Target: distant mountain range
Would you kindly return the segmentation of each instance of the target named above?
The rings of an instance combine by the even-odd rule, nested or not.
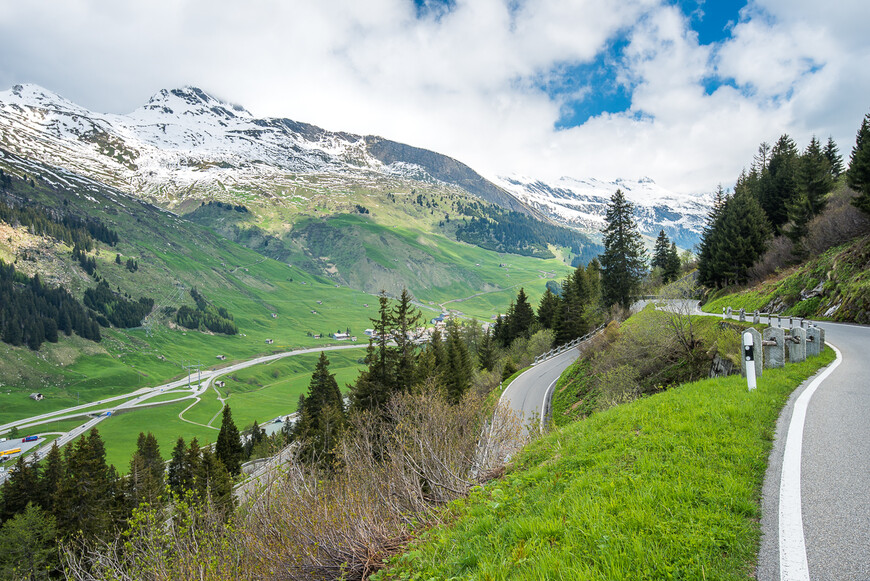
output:
[[[703,197],[678,196],[646,180],[605,182],[564,178],[552,183],[514,176],[488,180],[464,164],[444,155],[377,137],[330,131],[305,123],[275,118],[257,119],[241,106],[223,102],[195,87],[159,91],[145,105],[126,115],[94,113],[36,85],[18,85],[0,94],[0,148],[101,182],[165,208],[184,212],[185,202],[206,199],[237,199],[240,193],[291,200],[299,189],[328,195],[363,188],[389,180],[446,184],[503,207],[593,232],[600,228],[607,199],[620,186],[638,207],[638,219],[644,233],[654,236],[661,227],[681,246],[690,247],[697,242],[710,201]]]

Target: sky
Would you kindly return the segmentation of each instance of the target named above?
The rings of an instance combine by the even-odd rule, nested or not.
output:
[[[865,0],[316,0],[148,0],[0,0],[0,91],[19,83],[36,83],[96,112],[127,113],[142,105],[159,89],[193,85],[225,101],[242,105],[258,117],[286,117],[332,130],[377,135],[453,156],[487,176],[517,174],[546,180],[564,176],[605,179],[649,177],[668,189],[683,193],[708,193],[720,184],[731,187],[762,141],[773,142],[786,132],[803,148],[813,135],[834,138],[847,162],[862,117],[870,111],[870,3]]]

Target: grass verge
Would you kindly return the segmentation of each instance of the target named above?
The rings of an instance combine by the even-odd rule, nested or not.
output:
[[[375,578],[384,579],[744,579],[752,577],[759,543],[760,491],[777,418],[791,391],[835,357],[829,348],[822,356],[781,369],[766,370],[757,390],[749,394],[740,376],[694,382],[596,414],[557,430],[527,446],[505,478],[491,483],[451,507],[452,524],[426,532],[417,544]]]

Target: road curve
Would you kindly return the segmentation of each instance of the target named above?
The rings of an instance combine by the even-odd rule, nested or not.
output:
[[[783,476],[783,455],[796,400],[809,385],[809,381],[792,395],[779,420],[777,434],[765,479],[762,503],[762,541],[756,577],[763,581],[823,580],[864,581],[870,579],[870,422],[870,351],[870,328],[848,324],[817,323],[826,330],[826,340],[837,347],[843,359],[812,395],[807,405],[801,443],[800,484],[799,520],[802,524],[807,568],[783,569],[779,554],[793,550],[786,546],[780,546],[780,487]]]
[[[553,387],[563,371],[579,357],[579,349],[573,348],[548,360],[539,363],[517,376],[502,394],[500,402],[508,405],[518,414],[527,430],[531,422],[540,422],[543,418],[545,398]]]

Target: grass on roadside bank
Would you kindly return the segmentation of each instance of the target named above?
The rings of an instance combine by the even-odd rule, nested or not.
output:
[[[427,532],[411,550],[393,560],[392,566],[374,578],[389,579],[745,579],[753,576],[759,540],[760,491],[777,418],[789,395],[801,382],[835,358],[829,347],[820,357],[780,369],[766,370],[756,391],[749,393],[741,376],[697,381],[599,413],[560,429],[532,443],[521,453],[507,476],[475,491],[468,500],[452,505],[453,524]]]

